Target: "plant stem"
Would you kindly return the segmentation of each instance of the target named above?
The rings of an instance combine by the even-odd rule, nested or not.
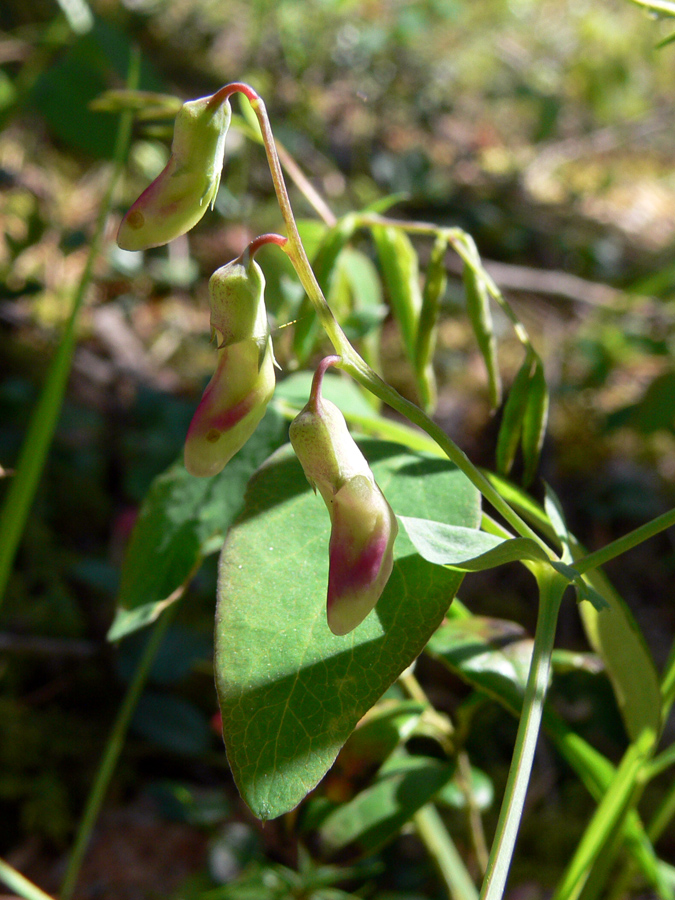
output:
[[[413,822],[420,838],[435,863],[452,900],[478,900],[478,892],[455,845],[450,836],[438,812],[433,804],[428,804],[413,814]]]
[[[26,900],[53,900],[53,898],[38,887],[15,869],[4,860],[0,858],[0,881],[4,883],[20,897]]]
[[[0,517],[0,606],[5,595],[15,556],[45,463],[61,411],[76,342],[78,319],[101,247],[108,215],[111,207],[113,194],[123,169],[131,132],[133,111],[125,111],[120,116],[115,145],[113,168],[106,192],[101,204],[97,221],[82,275],[72,301],[71,311],[37,405],[32,414],[16,467],[16,473],[9,487]],[[126,87],[133,90],[137,87],[140,69],[140,52],[132,48]]]
[[[105,751],[87,801],[68,863],[59,900],[70,900],[74,891],[88,844],[109,784],[124,744],[130,721],[139,700],[153,662],[172,618],[179,605],[175,603],[164,612],[156,623],[150,635],[110,734]]]
[[[400,395],[374,372],[353,348],[337,322],[322,292],[308,259],[297,228],[264,102],[251,87],[242,83],[234,83],[224,87],[215,96],[223,99],[240,90],[248,99],[258,118],[277,199],[288,234],[288,243],[284,248],[293,264],[302,285],[315,308],[322,324],[338,355],[342,357],[341,367],[372,393],[420,427],[436,441],[449,458],[520,535],[532,539],[553,558],[553,553],[540,537],[528,526],[491,485],[487,478],[473,465],[466,455],[423,411]],[[448,233],[456,240],[465,233],[448,229]]]
[[[606,792],[596,810],[554,894],[554,900],[575,900],[580,896],[596,862],[610,849],[614,833],[623,823],[630,810],[634,808],[644,787],[641,775],[646,760],[653,751],[656,736],[647,728],[628,748]]]
[[[531,662],[513,756],[499,818],[481,894],[481,900],[501,900],[505,888],[523,808],[541,722],[547,688],[558,613],[562,596],[568,584],[567,580],[547,566],[536,564],[532,568],[536,575],[540,592],[539,610]]]
[[[631,549],[675,524],[675,508],[658,517],[598,550],[574,561],[574,567],[576,571],[582,574],[600,566]]]

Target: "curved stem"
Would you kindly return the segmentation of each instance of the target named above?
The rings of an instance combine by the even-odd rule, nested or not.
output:
[[[421,410],[383,381],[367,364],[352,346],[336,320],[322,292],[308,259],[297,228],[264,102],[250,86],[240,83],[232,83],[218,91],[214,98],[226,99],[233,93],[239,91],[246,96],[258,118],[278,203],[288,232],[288,242],[283,248],[293,264],[299,279],[315,309],[324,328],[336,351],[342,358],[341,367],[372,393],[421,428],[434,439],[451,460],[505,519],[517,533],[535,541],[554,559],[554,554],[537,533],[530,528],[499,494],[459,447]],[[448,230],[448,234],[456,241],[464,234],[460,229]]]
[[[481,900],[501,900],[506,884],[522,813],[542,717],[547,688],[558,613],[562,597],[568,581],[546,566],[537,565],[535,570],[540,592],[540,603],[531,663],[516,740],[513,757],[481,895]]]

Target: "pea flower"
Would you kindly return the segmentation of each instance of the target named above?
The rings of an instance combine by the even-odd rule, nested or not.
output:
[[[275,388],[274,362],[271,341],[268,337],[263,341],[248,339],[225,347],[218,351],[218,366],[205,390],[188,430],[184,452],[185,466],[190,473],[197,476],[211,476],[219,473],[252,435],[264,414]]]
[[[393,565],[393,546],[398,530],[395,516],[374,478],[368,463],[348,431],[344,416],[333,403],[321,397],[321,384],[326,368],[340,358],[329,357],[323,360],[316,372],[309,401],[290,426],[289,437],[307,478],[314,489],[319,491],[329,511],[332,526],[329,547],[329,574],[327,598],[327,618],[330,629],[337,635],[345,635],[358,626],[375,606],[390,576]]]
[[[219,335],[218,360],[216,371],[207,386],[189,427],[184,452],[185,466],[195,476],[209,476],[217,474],[248,440],[261,420],[275,388],[274,359],[264,301],[264,275],[257,264],[246,251],[241,257],[217,270],[212,276],[209,283],[212,327]]]
[[[162,245],[185,233],[200,221],[209,205],[213,206],[218,190],[223,164],[226,136],[231,117],[231,105],[213,95],[184,103],[176,117],[170,158],[162,172],[138,198],[123,218],[117,236],[117,244],[124,250],[141,250]]]

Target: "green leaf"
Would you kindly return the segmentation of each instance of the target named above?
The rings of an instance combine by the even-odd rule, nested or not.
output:
[[[422,294],[420,289],[418,256],[412,243],[406,234],[400,228],[378,225],[371,228],[390,301],[393,314],[399,326],[408,359],[414,365],[416,354],[417,329],[422,302]]]
[[[312,494],[289,445],[277,452],[252,479],[241,519],[231,528],[221,557],[216,629],[216,677],[229,762],[239,791],[256,816],[266,820],[294,808],[324,775],[359,720],[417,655],[440,623],[462,579],[459,573],[436,567],[421,559],[404,533],[399,533],[394,550],[394,571],[376,608],[359,627],[345,637],[334,637],[326,623],[329,518],[321,500]],[[365,440],[360,444],[384,493],[395,511],[430,515],[439,520],[471,527],[479,522],[479,496],[467,479],[451,464],[431,455],[411,454],[398,445]]]
[[[416,549],[424,559],[437,565],[448,565],[468,571],[482,571],[509,562],[523,560],[548,561],[548,557],[543,549],[533,540],[526,538],[502,538],[479,530],[422,519],[398,516]]]
[[[242,505],[246,486],[253,472],[269,454],[285,440],[288,429],[279,413],[270,409],[250,440],[219,475],[209,478],[198,478],[189,474],[180,460],[155,479],[141,508],[123,563],[117,613],[108,635],[109,640],[116,641],[128,634],[153,622],[172,600],[172,595],[195,571],[203,557],[220,549],[227,529]]]
[[[435,408],[437,399],[437,390],[433,362],[436,341],[437,323],[441,301],[447,289],[447,275],[445,260],[448,243],[448,235],[442,234],[437,236],[428,263],[422,297],[415,351],[415,370],[418,388],[423,408],[429,412]]]
[[[494,803],[494,786],[492,781],[486,773],[479,769],[471,767],[470,772],[471,777],[470,792],[470,797],[476,809],[483,812],[488,810]],[[456,809],[465,809],[467,805],[467,796],[457,772],[453,777],[440,791],[435,797],[434,802],[440,805],[444,805]]]
[[[445,786],[454,774],[456,767],[455,762],[446,763],[426,757],[406,756],[399,758],[372,785],[359,793],[349,802],[340,806],[329,815],[319,830],[318,837],[322,853],[329,857],[347,846],[360,855],[372,853],[397,835],[404,824]]]
[[[521,436],[526,407],[530,376],[533,362],[533,354],[528,353],[512,384],[505,404],[497,441],[496,458],[497,468],[500,474],[506,474],[510,472]]]
[[[528,485],[532,481],[537,468],[545,434],[548,419],[549,397],[543,366],[538,357],[530,379],[522,427],[522,448],[524,464],[523,484]]]
[[[501,401],[501,392],[502,388],[497,357],[497,346],[490,306],[489,296],[484,278],[479,267],[480,261],[474,244],[474,249],[476,260],[476,266],[465,265],[463,271],[463,280],[466,298],[467,312],[487,371],[490,402],[493,408],[497,408]]]
[[[607,609],[599,611],[591,604],[581,603],[579,609],[586,634],[593,649],[603,660],[620,710],[627,733],[632,741],[636,741],[644,729],[648,729],[659,735],[661,728],[661,711],[662,705],[658,674],[652,656],[641,632],[629,608],[601,571],[594,571],[584,576],[590,588],[598,592],[608,605]]]
[[[527,680],[532,652],[533,641],[517,623],[493,618],[475,616],[468,619],[452,619],[442,625],[429,641],[426,651],[487,694],[494,697],[515,714],[519,714]]]

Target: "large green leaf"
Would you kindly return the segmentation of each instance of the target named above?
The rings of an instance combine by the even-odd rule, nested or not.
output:
[[[180,460],[155,479],[143,504],[124,559],[116,617],[108,635],[109,640],[116,640],[151,623],[171,600],[171,596],[194,571],[203,557],[220,549],[227,529],[241,508],[247,483],[252,474],[265,458],[285,440],[287,428],[280,414],[270,408],[250,440],[221,473],[211,478],[199,478],[189,474]]]
[[[237,787],[255,815],[266,820],[294,808],[325,774],[358,721],[422,649],[441,621],[461,580],[461,575],[421,560],[404,532],[396,538],[394,571],[376,608],[359,627],[345,637],[335,637],[327,627],[325,610],[328,562],[329,518],[321,499],[312,494],[289,445],[276,453],[252,479],[243,513],[228,535],[221,560],[216,629],[216,677],[228,756]],[[412,454],[396,444],[365,440],[361,445],[385,494],[396,513],[424,515],[444,522],[478,527],[480,497],[454,465],[431,455]]]

